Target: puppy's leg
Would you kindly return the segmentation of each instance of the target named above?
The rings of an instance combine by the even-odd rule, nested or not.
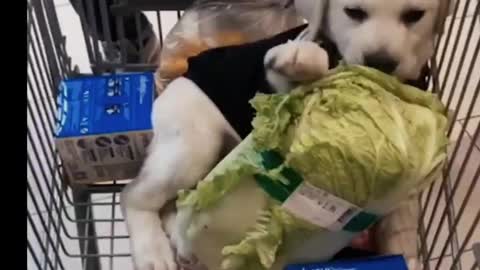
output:
[[[153,111],[154,137],[150,145],[149,153],[137,178],[125,188],[122,194],[122,208],[131,240],[131,246],[134,262],[137,270],[173,270],[177,268],[173,252],[159,216],[159,210],[170,200],[175,198],[179,190],[193,187],[216,164],[227,147],[234,147],[226,142],[238,142],[239,138],[213,104],[191,81],[181,78],[171,83],[164,92],[155,102]]]
[[[169,241],[162,228],[162,224],[157,213],[160,209],[167,201],[175,196],[175,191],[170,182],[176,182],[180,185],[188,185],[188,181],[182,181],[185,179],[177,179],[175,171],[177,167],[182,165],[180,140],[171,138],[160,144],[152,145],[152,149],[139,176],[130,184],[126,187],[122,193],[122,208],[131,240],[131,248],[134,261],[137,270],[175,270],[176,266],[173,254],[169,245]]]
[[[403,254],[407,260],[409,270],[418,270],[420,266],[418,262],[418,249],[417,245],[419,209],[418,196],[412,196],[398,208],[385,217],[375,226],[374,230],[379,252],[382,254]]]
[[[328,70],[329,64],[329,59],[326,51],[317,44],[309,41],[291,41],[275,47],[269,50],[266,55],[264,61],[268,81],[279,93],[284,93],[292,89],[298,83],[317,79],[324,75]]]

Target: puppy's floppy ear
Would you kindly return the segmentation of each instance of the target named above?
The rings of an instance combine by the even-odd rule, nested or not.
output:
[[[455,3],[456,0],[438,0],[439,2],[439,6],[435,24],[435,29],[434,29],[436,34],[442,34],[443,32],[445,21],[448,16],[451,15],[454,9]]]
[[[328,0],[295,0],[295,7],[298,13],[305,19],[309,22],[309,26],[307,31],[304,36],[303,34],[301,39],[310,40],[314,40],[318,35],[321,30],[327,8]]]

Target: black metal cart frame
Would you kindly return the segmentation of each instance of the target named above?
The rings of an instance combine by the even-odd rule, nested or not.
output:
[[[125,183],[116,181],[101,184],[72,186],[67,182],[53,139],[56,120],[55,95],[60,80],[81,75],[66,51],[67,40],[62,32],[53,0],[28,0],[27,15],[28,19],[27,34],[28,49],[27,108],[27,153],[27,198],[29,205],[27,213],[28,232],[27,251],[31,269],[90,270],[120,269],[120,265],[130,260],[129,250],[117,250],[119,242],[128,242],[128,236],[123,227],[123,219],[120,212],[118,195]],[[453,18],[447,20],[444,34],[439,43],[434,57],[430,63],[434,70],[430,79],[431,91],[438,93],[452,112],[453,124],[450,133],[458,139],[451,145],[449,161],[445,167],[443,180],[433,185],[423,193],[420,200],[422,205],[418,240],[424,269],[448,269],[463,270],[478,269],[480,253],[479,234],[480,207],[472,208],[471,199],[480,196],[480,159],[475,155],[480,149],[480,129],[475,112],[480,108],[480,70],[480,10],[478,0],[457,1]],[[84,43],[78,46],[86,46],[93,74],[102,74],[122,70],[154,70],[157,66],[128,63],[123,54],[119,61],[113,62],[105,58],[95,32],[87,31],[85,24],[89,21],[95,23],[93,14],[80,14],[84,31],[78,34],[83,36]],[[116,23],[121,25],[125,14],[133,10],[154,11],[157,17],[156,23],[162,37],[161,15],[164,10],[177,11],[178,16],[194,0],[117,0],[114,5],[108,7],[105,0],[99,0],[102,16],[108,11],[115,15]],[[107,20],[101,17],[102,28],[108,37],[111,33]],[[107,213],[107,217],[97,217],[96,212],[101,207]],[[472,259],[467,263],[462,258],[468,254]],[[123,30],[119,26],[118,35],[123,38]],[[106,48],[113,46],[107,38]]]

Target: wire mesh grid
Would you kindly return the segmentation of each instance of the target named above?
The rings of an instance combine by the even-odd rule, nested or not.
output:
[[[480,77],[478,71],[480,67],[479,53],[480,49],[480,40],[479,1],[456,1],[453,15],[447,19],[444,35],[437,45],[435,56],[432,62],[434,71],[432,83],[432,89],[439,94],[442,100],[451,111],[452,123],[449,133],[452,142],[449,151],[449,158],[443,174],[443,180],[437,182],[422,194],[421,201],[422,206],[420,222],[419,245],[422,255],[425,269],[473,269],[479,266],[474,264],[473,243],[480,241],[480,230],[479,226],[480,212],[479,203],[480,189],[478,182],[480,175],[480,151],[479,123],[480,101],[479,97],[480,89]]]
[[[152,33],[161,38],[157,41],[160,49],[163,44],[163,39],[167,33],[164,29],[162,17],[165,9],[175,13],[177,21],[181,16],[183,11],[193,0],[168,1],[161,2],[152,0],[137,0],[133,1],[123,0],[100,0],[96,1],[70,0],[80,19],[83,29],[83,38],[93,73],[102,73],[122,70],[135,71],[154,70],[157,65],[156,57],[153,62],[145,59],[156,47],[152,48],[144,39]],[[144,11],[149,11],[148,17]],[[140,8],[143,12],[138,12]]]
[[[27,243],[28,269],[133,269],[130,256],[128,237],[119,206],[119,193],[126,182],[115,181],[96,185],[74,186],[68,185],[63,173],[62,163],[55,148],[52,134],[55,126],[55,96],[58,83],[62,79],[79,75],[65,49],[68,40],[63,36],[53,0],[29,0],[27,10],[28,73],[27,82],[27,202]],[[480,226],[480,187],[478,183],[480,176],[480,71],[480,61],[478,56],[480,49],[480,21],[479,0],[457,0],[454,14],[447,19],[444,35],[438,44],[435,56],[432,60],[433,74],[431,81],[431,89],[439,94],[452,112],[451,140],[449,160],[445,167],[443,180],[437,182],[422,194],[420,201],[422,206],[418,242],[424,269],[478,269],[478,259],[480,252]],[[128,8],[149,10],[155,13],[154,20],[150,19],[161,44],[166,32],[162,25],[162,9],[157,2],[147,0],[137,1],[115,1],[112,7],[110,0],[99,0],[99,14],[92,13],[92,1],[71,1],[87,5],[78,11],[83,27],[82,38],[88,55],[93,73],[102,73],[120,70],[150,70],[155,68],[155,64],[140,64],[129,61],[125,47],[126,40],[122,21]],[[184,9],[189,1],[165,1],[165,10]],[[113,24],[104,19],[107,10],[116,10]],[[137,35],[141,30],[139,17],[135,15],[134,24]],[[105,35],[103,43],[94,29],[101,29]],[[108,54],[118,45],[118,56],[114,57]],[[112,32],[117,32],[117,41],[112,40]],[[92,29],[87,26],[97,23],[101,25]],[[181,11],[177,11],[177,17],[181,17]],[[144,49],[138,41],[139,50]]]

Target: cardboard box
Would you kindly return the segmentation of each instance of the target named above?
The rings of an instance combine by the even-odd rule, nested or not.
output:
[[[381,256],[379,257],[375,257],[349,260],[320,263],[300,264],[290,265],[285,268],[285,270],[387,270],[408,270],[407,265],[403,256]]]
[[[147,152],[147,147],[153,135],[151,120],[151,114],[154,97],[154,78],[153,73],[137,73],[133,74],[121,74],[105,76],[96,76],[65,80],[61,83],[57,100],[57,114],[58,120],[55,143],[61,157],[67,174],[72,183],[81,184],[134,178],[138,173]]]

